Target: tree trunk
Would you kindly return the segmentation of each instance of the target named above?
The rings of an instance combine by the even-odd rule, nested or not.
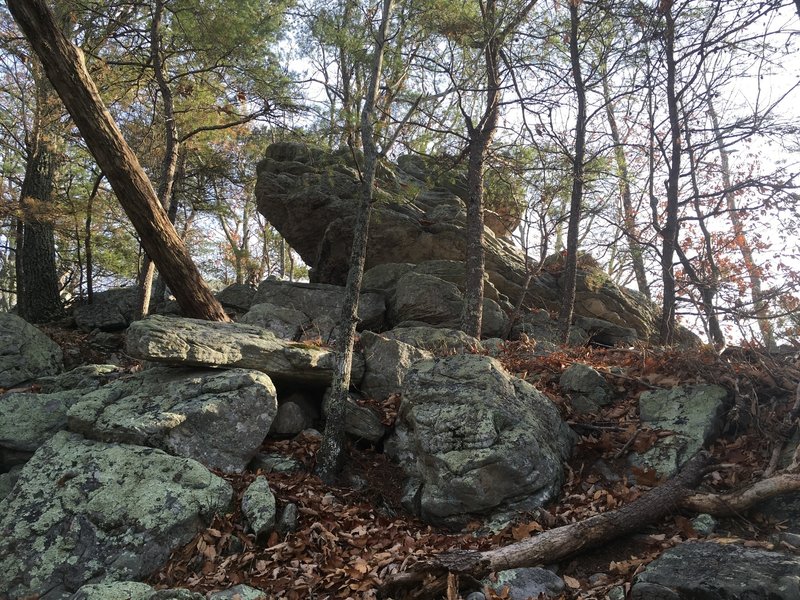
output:
[[[605,107],[614,146],[614,155],[619,177],[620,194],[623,211],[623,230],[627,240],[632,266],[639,291],[651,300],[651,294],[644,264],[642,247],[636,234],[635,217],[632,198],[627,158],[617,122],[611,95],[604,61],[603,67],[602,80]]]
[[[681,131],[676,90],[676,74],[677,68],[674,51],[675,25],[671,2],[667,2],[664,15],[666,22],[664,34],[665,44],[665,55],[667,67],[667,100],[669,116],[671,155],[666,191],[667,199],[665,222],[661,232],[663,238],[661,262],[663,287],[663,299],[660,329],[660,340],[663,345],[672,344],[675,328],[676,288],[673,266],[675,250],[678,242],[679,224],[678,216],[679,208],[679,180],[681,165]]]
[[[21,204],[23,217],[22,250],[16,255],[19,262],[21,278],[18,282],[18,310],[21,317],[33,323],[40,323],[55,320],[62,315],[55,261],[55,248],[53,228],[50,219],[52,208],[53,182],[56,158],[54,150],[44,138],[43,132],[39,131],[32,134],[35,139],[29,151],[25,174],[21,189]]]
[[[141,166],[105,107],[97,89],[86,70],[81,51],[70,43],[57,26],[52,14],[43,0],[6,0],[12,14],[42,62],[46,73],[71,115],[93,156],[104,173],[141,239],[145,251],[155,262],[174,294],[182,310],[187,316],[211,320],[228,320],[223,309],[201,277],[186,248],[169,220]]]
[[[569,43],[571,64],[578,105],[576,124],[575,151],[572,168],[572,186],[570,204],[570,212],[567,237],[567,252],[562,280],[563,295],[559,315],[559,324],[561,339],[564,344],[568,344],[575,301],[577,272],[577,259],[579,243],[579,232],[583,197],[586,127],[586,92],[580,65],[580,46],[579,41],[580,25],[579,2],[570,2],[570,39]]]
[[[393,0],[384,0],[380,27],[375,39],[375,50],[368,91],[361,114],[361,134],[364,158],[363,177],[361,189],[361,203],[356,217],[348,276],[337,338],[337,361],[326,418],[323,440],[318,454],[317,473],[326,482],[334,481],[342,466],[344,455],[346,408],[352,366],[353,350],[358,319],[358,306],[367,248],[369,221],[374,190],[374,183],[379,153],[374,136],[374,127],[384,53]]]
[[[162,116],[164,120],[165,148],[162,160],[157,194],[164,210],[168,210],[171,201],[179,154],[178,134],[174,111],[174,103],[172,91],[168,84],[166,70],[160,36],[164,10],[164,0],[155,0],[150,31],[150,43],[151,47],[150,58],[155,77],[162,100]],[[152,295],[155,266],[146,253],[142,273],[140,279],[139,299],[137,317],[142,318],[148,314]],[[156,302],[161,301],[158,291],[161,286],[156,284]]]
[[[754,311],[764,346],[769,350],[775,346],[774,335],[771,323],[769,319],[769,307],[762,290],[761,272],[754,259],[753,252],[748,239],[744,225],[740,217],[735,195],[732,191],[732,184],[729,157],[720,128],[719,119],[713,103],[711,90],[707,90],[707,105],[720,156],[720,166],[725,198],[729,216],[733,227],[734,241],[742,256],[748,276],[750,290]],[[800,0],[795,0],[798,4],[798,16],[800,16]]]

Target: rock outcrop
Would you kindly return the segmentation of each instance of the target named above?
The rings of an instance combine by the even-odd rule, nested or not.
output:
[[[561,418],[556,408],[547,398],[524,381],[509,375],[496,360],[480,355],[456,355],[414,363],[405,379],[396,430],[386,449],[402,465],[409,477],[404,502],[407,508],[430,523],[456,524],[472,515],[498,514],[506,510],[526,510],[539,507],[556,495],[563,480],[563,464],[570,454],[575,436]]]
[[[312,282],[343,285],[347,274],[353,228],[360,190],[358,170],[349,151],[331,152],[300,143],[283,142],[270,145],[258,167],[257,200],[259,209],[310,266]],[[370,222],[370,234],[365,269],[389,263],[408,263],[415,265],[433,260],[463,262],[465,255],[465,211],[458,187],[433,175],[420,162],[406,158],[398,161],[398,166],[382,166],[378,174],[376,198]],[[579,271],[574,316],[598,319],[635,331],[640,339],[647,339],[657,331],[658,308],[636,293],[616,286],[599,268],[589,266],[586,270]],[[505,303],[516,304],[522,293],[525,279],[525,259],[518,249],[487,227],[485,233],[487,278],[501,298],[486,297],[504,307]],[[526,294],[526,306],[558,311],[563,293],[556,264],[554,269],[533,279]]]

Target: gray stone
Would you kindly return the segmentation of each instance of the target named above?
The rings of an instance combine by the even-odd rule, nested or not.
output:
[[[56,432],[65,428],[67,423],[67,410],[85,394],[100,387],[104,383],[116,372],[116,367],[109,365],[87,365],[59,375],[42,378],[36,381],[36,386],[39,391],[11,392],[0,395],[0,447],[17,451],[33,452]]]
[[[242,471],[255,454],[266,436],[277,411],[276,391],[268,376],[258,371],[241,369],[222,370],[203,370],[183,368],[156,367],[118,380],[84,396],[69,409],[67,416],[69,429],[93,439],[153,446],[173,454],[195,459],[208,467],[231,471]]]
[[[296,531],[298,527],[298,523],[299,515],[297,505],[293,503],[289,503],[284,507],[276,526],[276,530],[282,535]]]
[[[261,590],[242,584],[241,584],[226,590],[212,593],[208,596],[208,600],[270,600],[267,594]]]
[[[403,379],[411,364],[418,360],[432,357],[431,353],[417,348],[411,345],[370,332],[365,332],[361,335],[365,364],[365,371],[360,388],[364,395],[378,399],[383,399],[392,394],[400,391]]]
[[[467,515],[486,515],[509,510],[533,510],[556,496],[563,480],[563,464],[570,454],[575,437],[550,400],[524,381],[509,375],[495,359],[477,355],[456,355],[415,363],[405,378],[395,433],[387,443],[387,451],[404,469],[408,477],[405,499],[406,508],[432,523],[460,523]]]
[[[496,582],[487,580],[482,582],[501,595],[506,587],[508,596],[502,596],[511,600],[526,600],[530,598],[557,598],[565,591],[565,582],[553,572],[543,568],[520,568],[498,572]]]
[[[205,600],[205,595],[185,589],[168,589],[164,590],[155,590],[149,600]]]
[[[264,372],[274,379],[311,385],[324,386],[330,385],[335,364],[335,355],[331,350],[308,344],[287,342],[278,338],[272,333],[257,326],[233,323],[213,322],[184,318],[170,318],[156,315],[133,323],[128,330],[126,347],[128,354],[141,359],[177,365],[255,369]],[[354,354],[352,382],[357,385],[363,375],[363,359],[360,354]]]
[[[61,348],[37,328],[15,315],[8,313],[0,313],[0,388],[10,388],[35,378],[57,374],[63,370],[63,358]]]
[[[277,453],[267,452],[263,452],[256,455],[251,462],[249,466],[249,470],[256,471],[260,470],[266,473],[289,473],[301,470],[304,468],[302,464],[294,458]]]
[[[276,517],[276,508],[275,497],[271,491],[267,480],[263,475],[259,475],[248,487],[242,498],[242,511],[251,531],[257,536],[267,535],[275,529]]]
[[[226,309],[241,313],[250,310],[256,290],[253,286],[242,284],[232,284],[215,294],[217,299],[222,305]]]
[[[226,482],[195,461],[171,456],[156,449],[124,444],[109,444],[87,440],[76,434],[59,432],[38,450],[25,467],[12,493],[3,501],[0,513],[0,587],[14,600],[37,594],[48,600],[67,599],[83,585],[91,581],[135,580],[147,577],[167,560],[172,550],[185,544],[209,523],[215,513],[226,511],[232,498],[232,488]]]
[[[665,552],[646,567],[645,571],[636,576],[631,592],[632,600],[720,600],[743,599],[796,600],[800,597],[800,557],[730,544],[719,544],[708,542],[686,542]]]
[[[698,451],[712,441],[720,430],[727,403],[727,391],[718,385],[697,385],[642,393],[639,402],[641,423],[654,429],[674,431],[675,435],[660,439],[655,446],[641,456],[633,455],[633,461],[654,468],[660,476],[671,476]]]
[[[369,407],[358,404],[353,398],[348,395],[346,399],[345,416],[345,432],[352,437],[365,440],[373,443],[377,443],[386,435],[387,429],[382,423],[379,415],[376,411]],[[331,389],[327,389],[325,395],[323,402],[323,411],[327,414],[328,407]]]
[[[118,582],[98,583],[83,585],[69,600],[151,600],[155,590],[150,586],[144,583],[129,581],[122,581]]]
[[[255,325],[271,331],[279,338],[296,341],[300,339],[304,332],[312,329],[311,319],[304,313],[294,309],[269,303],[260,303],[252,306],[248,312],[240,318],[239,323]]]
[[[272,423],[269,431],[270,435],[282,437],[291,437],[299,433],[311,425],[310,420],[300,405],[292,401],[287,401],[279,403],[276,416]]]
[[[529,313],[522,314],[512,328],[510,338],[515,341],[524,337],[548,348],[553,348],[562,344],[560,329],[557,321],[551,319],[548,312],[544,310],[536,310]],[[589,335],[580,327],[574,325],[570,328],[569,345],[574,346],[583,346],[589,342]]]
[[[125,287],[105,290],[94,294],[92,304],[80,305],[74,309],[73,314],[76,324],[82,330],[90,332],[96,329],[103,331],[116,331],[124,329],[134,320],[138,303],[138,287]]]
[[[261,283],[253,300],[253,304],[267,303],[299,311],[305,314],[310,322],[303,334],[309,338],[319,337],[326,342],[330,339],[336,326],[340,322],[345,290],[344,286],[315,283],[288,282],[268,279]],[[360,294],[358,312],[358,330],[379,330],[383,327],[386,308],[383,295],[365,290]]]
[[[692,519],[692,528],[701,536],[708,536],[713,534],[719,522],[710,514],[701,514]]]
[[[609,404],[612,399],[612,389],[601,374],[587,365],[580,363],[574,363],[563,372],[559,380],[559,386],[565,391],[572,401],[574,407],[580,412],[593,412],[599,407]]]
[[[579,317],[575,319],[575,325],[583,330],[588,334],[589,342],[597,345],[610,347],[619,346],[629,346],[635,343],[638,339],[637,331],[633,328],[623,326],[599,319],[587,317]]]
[[[431,352],[436,355],[470,352],[482,348],[479,340],[457,329],[438,328],[427,326],[410,326],[408,327],[398,327],[382,334],[385,338],[397,340],[420,349]]]

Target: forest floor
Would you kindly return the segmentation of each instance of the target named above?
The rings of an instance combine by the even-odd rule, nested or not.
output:
[[[400,506],[403,475],[377,448],[352,444],[341,487],[324,485],[313,473],[319,437],[302,434],[293,440],[267,440],[262,449],[294,457],[307,468],[291,474],[246,472],[238,474],[217,473],[231,483],[237,496],[231,513],[219,515],[209,527],[174,555],[148,582],[157,587],[181,587],[202,592],[225,589],[241,583],[260,588],[274,599],[377,598],[377,589],[387,575],[400,571],[436,553],[458,549],[484,550],[524,539],[541,531],[580,520],[629,503],[660,483],[653,472],[631,468],[626,459],[629,452],[645,452],[660,434],[640,427],[637,396],[644,390],[699,383],[719,383],[735,396],[725,430],[710,449],[718,467],[704,480],[703,490],[717,492],[736,490],[763,477],[775,447],[785,444],[785,419],[794,404],[800,380],[800,362],[795,354],[767,355],[756,350],[733,348],[719,356],[709,350],[686,350],[569,348],[543,356],[533,354],[533,343],[508,342],[500,359],[509,371],[527,380],[553,400],[580,438],[559,498],[539,513],[522,518],[497,533],[488,532],[477,521],[458,534],[434,528],[408,515]],[[643,531],[553,565],[568,587],[562,598],[601,599],[614,586],[629,588],[633,577],[665,549],[700,535],[692,528],[692,514],[675,514]],[[280,510],[289,502],[298,505],[299,529],[285,536],[274,533],[267,539],[256,539],[247,531],[240,507],[243,490],[260,474],[266,475]],[[587,363],[605,375],[617,392],[617,400],[594,415],[576,414],[557,386],[562,371],[575,362]],[[744,515],[721,521],[711,538],[721,543],[739,542],[768,549],[797,550],[775,539],[783,525]],[[73,363],[102,362],[108,357],[92,349],[83,333],[46,327]],[[376,406],[391,425],[400,399],[395,396]],[[117,353],[123,369],[137,369],[136,363]],[[504,598],[503,594],[486,593],[488,598]]]

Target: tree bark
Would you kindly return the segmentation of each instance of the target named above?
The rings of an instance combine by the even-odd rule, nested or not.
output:
[[[636,232],[635,219],[630,183],[630,177],[627,158],[617,122],[611,95],[604,61],[603,65],[602,82],[606,114],[609,125],[614,146],[614,154],[618,172],[621,199],[623,211],[623,230],[627,240],[632,266],[639,291],[651,300],[651,294],[644,264],[642,246],[639,242]]]
[[[463,575],[479,580],[493,572],[554,562],[604,542],[638,531],[643,527],[670,514],[689,496],[702,478],[709,461],[709,454],[701,452],[688,462],[677,476],[619,509],[600,514],[582,521],[551,529],[522,541],[503,547],[486,551],[463,551],[441,554],[414,566],[412,571],[390,576],[382,588],[385,597],[404,598],[436,598],[446,584],[448,572]]]
[[[570,203],[570,212],[567,236],[567,251],[562,281],[563,296],[559,314],[559,324],[561,341],[568,345],[575,300],[577,276],[577,258],[579,246],[579,232],[582,210],[587,119],[586,112],[586,90],[581,70],[579,41],[580,25],[579,2],[573,1],[570,5],[570,38],[569,43],[571,64],[578,105],[576,120],[576,132],[572,172],[572,185]]]
[[[8,8],[43,64],[46,73],[84,138],[89,149],[111,185],[122,206],[140,237],[145,251],[154,261],[170,287],[185,315],[203,319],[224,321],[229,320],[223,309],[201,277],[185,246],[169,221],[148,178],[104,105],[97,89],[86,70],[81,51],[68,41],[56,24],[52,14],[43,0],[7,0]]]
[[[489,573],[547,563],[552,563],[616,538],[636,532],[678,510],[707,513],[717,517],[740,515],[759,503],[778,495],[796,493],[800,490],[800,475],[795,472],[785,472],[757,482],[742,490],[725,494],[692,493],[707,471],[710,456],[703,450],[687,463],[678,475],[622,508],[549,530],[522,541],[503,547],[486,551],[457,551],[437,555],[415,565],[408,571],[389,576],[381,588],[382,597],[392,597],[398,600],[415,600],[439,598],[446,587],[449,575],[454,574],[474,579],[483,579]]]
[[[678,216],[679,208],[679,181],[681,166],[681,129],[676,88],[677,67],[675,57],[675,24],[671,1],[667,2],[664,13],[666,24],[664,34],[667,71],[667,101],[669,114],[671,155],[666,190],[667,202],[666,207],[665,224],[661,231],[663,237],[661,263],[662,270],[663,292],[662,314],[660,326],[660,339],[662,344],[667,345],[672,343],[675,329],[676,285],[674,273],[674,254],[678,242],[679,224]]]
[[[361,136],[364,158],[363,177],[361,189],[361,203],[356,217],[349,269],[337,339],[337,361],[327,413],[323,440],[318,454],[317,473],[326,482],[334,482],[341,468],[344,456],[346,407],[351,374],[354,343],[358,318],[358,304],[366,257],[370,214],[374,191],[374,184],[379,154],[374,135],[374,127],[384,53],[389,23],[393,6],[393,0],[384,0],[380,27],[375,39],[375,49],[368,90],[361,113]]]

